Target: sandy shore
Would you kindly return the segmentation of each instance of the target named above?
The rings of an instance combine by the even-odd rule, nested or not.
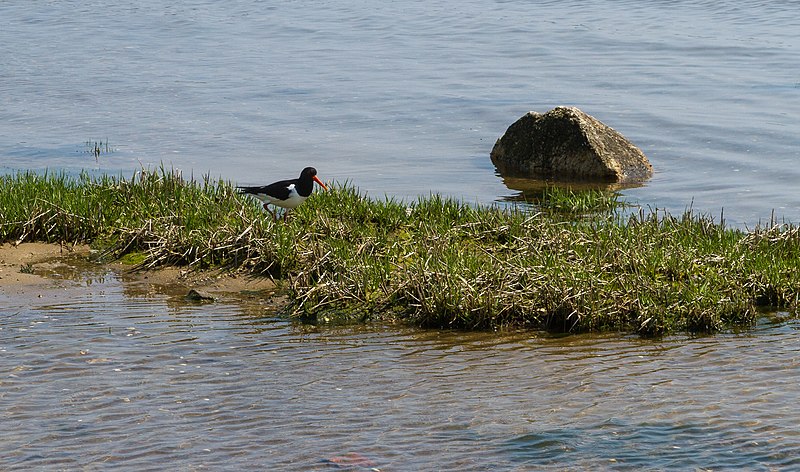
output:
[[[281,297],[275,296],[276,286],[272,279],[239,275],[217,271],[190,271],[185,269],[170,267],[147,271],[140,271],[119,263],[98,264],[90,261],[91,249],[83,244],[78,246],[38,243],[23,243],[18,245],[6,244],[0,245],[0,293],[7,296],[20,297],[37,297],[44,290],[77,281],[84,281],[89,278],[112,274],[134,292],[156,292],[179,296],[187,294],[192,289],[219,299],[237,298],[241,296],[252,297],[255,293],[273,299],[273,304],[281,304]]]

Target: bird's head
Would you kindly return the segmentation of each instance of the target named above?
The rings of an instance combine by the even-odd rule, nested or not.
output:
[[[311,167],[306,167],[301,173],[301,178],[309,178],[321,186],[324,190],[328,190],[324,183],[317,177],[317,172],[315,168]]]

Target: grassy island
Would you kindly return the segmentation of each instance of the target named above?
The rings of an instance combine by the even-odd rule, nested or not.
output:
[[[144,269],[175,265],[199,269],[218,267],[276,278],[290,297],[290,315],[311,322],[337,322],[377,320],[405,321],[419,326],[470,329],[517,327],[564,332],[615,330],[651,335],[682,331],[706,333],[753,323],[763,309],[781,309],[795,316],[800,298],[800,229],[791,225],[773,225],[748,231],[727,228],[711,218],[689,213],[677,217],[655,211],[619,212],[615,195],[597,190],[579,194],[551,188],[534,208],[507,208],[472,205],[434,195],[414,202],[369,199],[349,184],[333,185],[330,192],[318,192],[286,221],[274,221],[254,201],[236,193],[230,182],[186,179],[178,173],[162,170],[138,172],[132,179],[23,173],[0,177],[0,242],[90,243],[104,258],[132,260]]]

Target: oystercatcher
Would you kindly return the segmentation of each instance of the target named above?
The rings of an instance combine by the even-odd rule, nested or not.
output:
[[[288,210],[296,208],[310,196],[313,190],[314,182],[318,183],[323,189],[328,190],[322,181],[318,178],[316,169],[312,167],[307,167],[301,171],[299,178],[280,181],[264,186],[239,186],[237,188],[240,193],[253,195],[263,202],[263,207],[272,214],[274,219],[277,220],[277,215],[272,209],[268,208],[269,204],[284,208]],[[286,211],[283,218],[286,219]]]

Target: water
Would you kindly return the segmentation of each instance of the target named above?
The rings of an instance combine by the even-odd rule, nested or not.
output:
[[[304,165],[315,165],[325,180],[348,180],[373,196],[413,197],[437,192],[474,202],[489,203],[518,195],[497,176],[488,156],[493,144],[509,125],[528,110],[545,111],[557,105],[576,105],[626,135],[650,157],[657,173],[644,187],[623,191],[627,199],[680,213],[688,206],[716,216],[723,210],[730,224],[751,226],[775,214],[794,222],[800,215],[800,73],[800,10],[795,2],[638,1],[542,2],[511,1],[483,2],[266,2],[242,0],[229,2],[137,2],[134,6],[105,1],[3,2],[0,7],[0,165],[2,172],[33,168],[130,174],[141,166],[165,164],[198,175],[206,173],[243,184],[262,183],[297,174]],[[113,151],[95,160],[85,143],[106,139]]]
[[[314,164],[325,180],[348,180],[373,196],[410,198],[435,192],[486,204],[518,195],[496,175],[488,157],[495,140],[524,112],[576,105],[623,133],[647,153],[657,172],[645,186],[621,191],[627,199],[679,213],[688,206],[748,227],[775,215],[796,222],[800,216],[800,35],[800,13],[795,2],[636,1],[540,2],[377,2],[143,1],[131,5],[101,1],[0,2],[0,172],[47,169],[130,175],[141,166],[165,165],[246,184],[269,182]],[[0,469],[15,470],[181,470],[331,470],[342,457],[362,461],[356,470],[688,470],[786,470],[800,468],[798,323],[766,323],[741,333],[647,341],[618,335],[553,338],[530,333],[452,333],[383,326],[320,330],[286,322],[257,300],[191,306],[175,294],[140,288],[102,271],[67,280],[30,301],[0,284]],[[112,149],[95,159],[90,144],[102,140]]]
[[[415,330],[388,326],[315,329],[270,316],[256,300],[197,305],[178,302],[178,295],[122,281],[112,273],[97,273],[89,280],[66,280],[40,291],[33,301],[0,295],[4,315],[0,333],[0,416],[0,469],[9,470],[162,470],[165,463],[173,470],[331,470],[334,458],[356,453],[370,465],[349,470],[705,470],[788,470],[800,467],[800,409],[800,352],[797,323],[762,324],[747,332],[699,338],[676,337],[654,342],[620,335],[550,337],[529,333],[465,333]]]

